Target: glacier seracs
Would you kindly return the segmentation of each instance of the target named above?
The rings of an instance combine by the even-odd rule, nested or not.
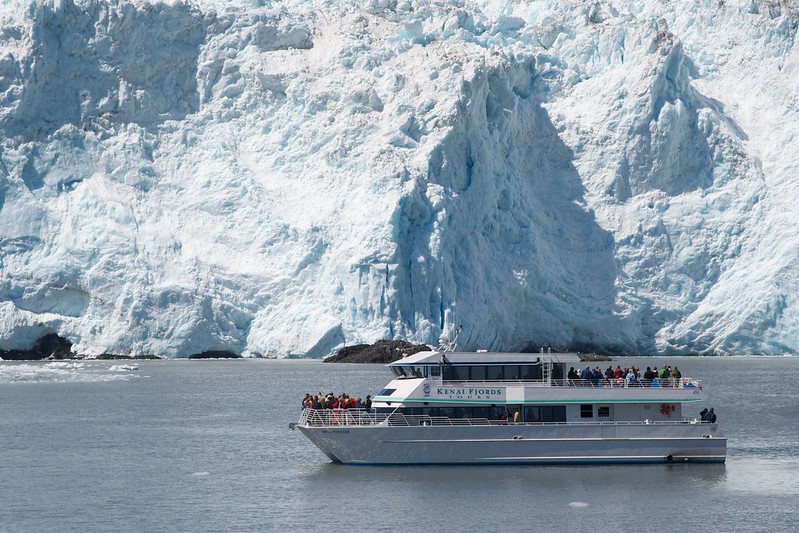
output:
[[[71,339],[77,352],[184,356],[209,350],[320,357],[345,344],[393,337],[431,343],[455,325],[462,325],[461,348],[511,350],[547,346],[618,353],[794,353],[799,351],[799,137],[799,8],[795,2],[699,0],[675,3],[656,1],[472,1],[354,0],[109,2],[13,0],[0,5],[0,349],[25,348],[47,332]]]

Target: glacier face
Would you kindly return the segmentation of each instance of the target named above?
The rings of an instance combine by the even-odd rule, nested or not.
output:
[[[799,165],[794,154],[799,146],[799,7],[793,2],[759,1],[489,1],[344,0],[116,2],[15,0],[0,7],[0,349],[25,348],[50,331],[71,339],[77,352],[183,356],[208,350],[323,356],[340,345],[394,337],[429,343],[461,324],[460,347],[513,350],[541,346],[623,353],[794,353],[799,351]]]

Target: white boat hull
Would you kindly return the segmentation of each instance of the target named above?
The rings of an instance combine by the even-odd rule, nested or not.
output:
[[[716,424],[686,423],[669,424],[591,424],[452,426],[345,426],[341,427],[296,425],[314,444],[334,462],[371,465],[429,464],[587,464],[610,463],[724,462],[726,457],[726,438],[719,433]]]

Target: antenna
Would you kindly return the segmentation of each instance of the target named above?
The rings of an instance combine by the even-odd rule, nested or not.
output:
[[[439,346],[438,351],[445,352],[454,352],[457,347],[458,338],[461,331],[462,326],[458,326],[453,332],[454,336],[451,340],[442,334],[441,338],[439,340]]]

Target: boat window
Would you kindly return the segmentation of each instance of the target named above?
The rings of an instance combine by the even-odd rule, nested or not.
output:
[[[403,372],[401,367],[399,367],[393,366],[395,367],[391,367],[391,371],[398,377],[402,377],[403,376]]]
[[[470,372],[471,380],[480,381],[486,381],[486,366],[472,366]]]
[[[597,409],[597,417],[600,418],[609,418],[610,416],[610,407],[608,406],[598,406]]]
[[[522,368],[522,379],[527,380],[541,380],[542,376],[541,365],[523,365]]]
[[[469,380],[469,366],[455,366],[454,369],[454,380],[465,381]]]
[[[394,389],[384,388],[378,392],[378,396],[389,396],[397,389]]]
[[[566,410],[565,406],[526,406],[523,413],[525,422],[566,422]]]
[[[542,421],[547,422],[566,422],[566,406],[542,406],[541,409],[542,417]]]
[[[486,380],[491,381],[498,381],[502,380],[503,375],[501,366],[497,365],[498,366],[490,366],[486,367]]]
[[[593,418],[593,405],[591,404],[581,404],[580,408],[581,410],[581,418]]]
[[[517,380],[521,379],[521,370],[519,365],[509,365],[504,367],[504,378],[507,380]]]
[[[433,367],[429,367],[429,371],[430,377],[439,377],[441,374],[441,367],[439,366],[431,366]]]
[[[398,412],[406,414],[420,414],[432,417],[467,418],[486,418],[490,420],[500,420],[505,409],[512,413],[517,409],[512,406],[508,407],[504,406],[480,407],[425,407],[420,410],[416,408],[400,408]],[[528,406],[522,409],[522,420],[526,422],[566,422],[566,406]]]
[[[489,418],[489,407],[473,407],[468,415],[469,418]]]
[[[498,420],[502,419],[502,413],[507,409],[504,405],[502,406],[493,406],[489,408],[490,412],[489,419],[494,420]]]
[[[543,421],[541,417],[541,407],[537,406],[525,406],[523,415],[525,422],[539,422]]]
[[[467,381],[469,378],[469,366],[459,366],[449,365],[443,367],[443,377],[445,380],[458,381]]]
[[[412,378],[417,377],[425,377],[424,374],[423,367],[399,366],[393,368],[399,369],[396,373],[400,377],[408,377]]]

